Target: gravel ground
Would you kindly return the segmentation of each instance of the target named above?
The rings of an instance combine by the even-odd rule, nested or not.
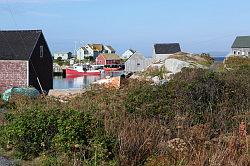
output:
[[[15,165],[14,162],[4,157],[1,157],[0,155],[0,166],[14,166]]]

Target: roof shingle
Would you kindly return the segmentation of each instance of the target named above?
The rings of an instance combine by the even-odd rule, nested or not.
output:
[[[40,30],[22,30],[18,31],[0,31],[0,60],[29,60],[29,59],[38,40],[43,31]]]
[[[173,54],[181,51],[181,49],[179,43],[167,43],[165,44],[155,44],[154,46],[156,55],[157,54]]]
[[[250,36],[240,36],[236,37],[236,38],[232,46],[232,48],[250,48]]]
[[[107,60],[120,60],[121,59],[119,55],[115,54],[100,54]]]

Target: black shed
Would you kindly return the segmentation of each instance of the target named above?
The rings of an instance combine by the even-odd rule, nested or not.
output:
[[[53,88],[53,61],[52,56],[47,43],[43,34],[41,30],[19,30],[15,31],[0,31],[0,67],[1,71],[0,76],[0,92],[12,87],[30,86],[34,87],[40,91],[42,90],[47,91]]]

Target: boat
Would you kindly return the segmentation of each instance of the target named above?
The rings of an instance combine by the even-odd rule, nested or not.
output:
[[[123,69],[120,67],[121,66],[115,65],[111,66],[107,65],[105,66],[104,66],[103,70],[107,72],[112,71],[119,71]]]
[[[120,68],[110,68],[104,67],[104,69],[103,67],[104,71],[108,72],[109,71],[118,71],[122,69]]]
[[[74,66],[67,67],[66,70],[66,77],[73,76],[96,76],[101,75],[101,70],[94,69],[91,65],[82,65],[78,66],[74,65]]]

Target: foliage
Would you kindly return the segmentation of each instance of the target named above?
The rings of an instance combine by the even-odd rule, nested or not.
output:
[[[227,58],[226,59],[224,63],[226,68],[237,69],[247,68],[250,69],[250,58],[246,57],[235,56],[231,56]]]
[[[141,75],[146,76],[144,77],[149,77],[147,76],[152,77],[153,77],[157,76],[161,79],[165,78],[164,77],[165,72],[166,74],[165,67],[161,67],[159,68],[149,68],[141,73]]]
[[[185,69],[180,73],[176,74],[171,81],[164,85],[152,85],[148,82],[128,79],[123,81],[120,89],[111,90],[94,87],[89,91],[71,100],[67,103],[61,103],[56,99],[48,97],[33,100],[23,97],[17,96],[11,99],[10,103],[2,105],[9,112],[4,115],[4,124],[0,124],[0,146],[7,150],[13,150],[19,158],[34,160],[37,156],[41,161],[39,165],[147,165],[226,165],[230,163],[234,165],[249,165],[250,161],[249,155],[245,148],[244,143],[238,135],[238,125],[241,121],[250,122],[249,103],[250,91],[249,68],[244,67],[229,71],[217,72],[201,69]]]

